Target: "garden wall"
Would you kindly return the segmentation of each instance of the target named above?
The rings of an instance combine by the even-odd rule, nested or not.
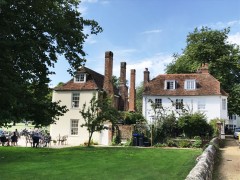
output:
[[[212,178],[214,162],[214,159],[216,155],[217,150],[219,147],[219,139],[217,138],[215,138],[211,140],[210,144],[204,151],[201,156],[198,157],[198,162],[195,166],[190,172],[186,178],[186,180],[211,180]]]

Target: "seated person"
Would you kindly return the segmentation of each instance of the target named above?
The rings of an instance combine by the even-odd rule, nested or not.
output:
[[[8,143],[7,144],[9,145],[8,139],[6,137],[4,133],[3,133],[0,138],[0,140],[2,144],[3,147],[7,141]]]

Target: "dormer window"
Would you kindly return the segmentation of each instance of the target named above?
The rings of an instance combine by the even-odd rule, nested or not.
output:
[[[77,74],[75,77],[75,82],[78,83],[86,82],[86,74],[84,73],[79,73],[81,74]]]
[[[165,89],[171,90],[176,89],[176,81],[174,80],[165,80],[164,90]]]
[[[196,89],[196,83],[195,79],[188,79],[190,80],[185,80],[184,86],[186,90],[192,90]]]

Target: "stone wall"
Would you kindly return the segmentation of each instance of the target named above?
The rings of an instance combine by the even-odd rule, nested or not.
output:
[[[211,140],[210,144],[204,151],[201,156],[198,157],[198,162],[195,166],[190,172],[186,179],[187,180],[211,180],[212,178],[213,169],[214,165],[214,161],[216,154],[217,150],[219,147],[219,139],[217,138],[213,138],[215,139]]]

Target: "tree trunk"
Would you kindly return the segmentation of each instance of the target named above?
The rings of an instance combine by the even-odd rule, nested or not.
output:
[[[89,148],[91,140],[91,139],[94,131],[91,131],[89,135],[88,146]]]

